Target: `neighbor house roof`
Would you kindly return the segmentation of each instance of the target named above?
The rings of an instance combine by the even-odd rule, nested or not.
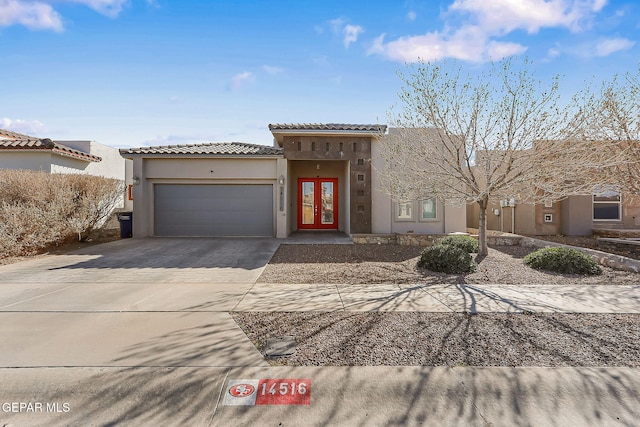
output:
[[[39,138],[2,129],[0,129],[0,150],[24,151],[37,150],[47,150],[59,155],[76,158],[83,160],[95,162],[100,162],[103,158],[67,146],[56,142],[48,138]]]
[[[136,148],[120,149],[121,155],[125,157],[129,156],[164,155],[197,155],[242,156],[265,156],[280,155],[284,152],[279,148],[261,145],[235,142],[226,142],[224,143],[209,143],[144,147]]]

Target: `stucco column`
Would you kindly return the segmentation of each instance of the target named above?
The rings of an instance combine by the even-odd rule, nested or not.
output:
[[[137,157],[133,159],[133,175],[132,180],[137,177],[137,184],[134,183],[132,190],[133,198],[133,237],[136,238],[147,237],[151,235],[149,232],[148,207],[142,202],[147,199],[144,197],[147,185],[143,168],[143,159]]]
[[[276,204],[275,208],[276,214],[276,238],[286,238],[288,233],[287,228],[288,221],[287,223],[288,202],[287,198],[289,186],[296,184],[290,182],[288,174],[287,159],[281,158],[283,159],[277,159],[277,163]],[[284,177],[285,185],[279,185],[280,177]]]

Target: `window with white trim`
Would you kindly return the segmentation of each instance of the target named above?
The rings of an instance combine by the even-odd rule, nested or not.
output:
[[[434,197],[430,198],[421,200],[420,205],[420,221],[433,221],[437,219],[437,199]]]
[[[414,205],[412,201],[406,201],[404,202],[396,202],[395,207],[395,221],[414,221]]]
[[[617,192],[612,190],[608,190],[593,195],[593,221],[620,221],[622,216],[622,206],[621,195]]]

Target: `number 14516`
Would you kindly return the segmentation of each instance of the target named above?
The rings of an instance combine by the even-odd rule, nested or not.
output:
[[[306,405],[310,404],[311,383],[310,379],[261,379],[258,385],[256,400],[256,405],[267,404],[299,404]]]

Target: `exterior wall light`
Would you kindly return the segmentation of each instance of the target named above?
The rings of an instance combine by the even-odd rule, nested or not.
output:
[[[138,176],[134,176],[132,179],[133,185],[139,185],[140,183],[140,178]]]
[[[280,175],[278,179],[279,186],[280,185],[284,185],[285,183],[285,177],[282,175]]]

